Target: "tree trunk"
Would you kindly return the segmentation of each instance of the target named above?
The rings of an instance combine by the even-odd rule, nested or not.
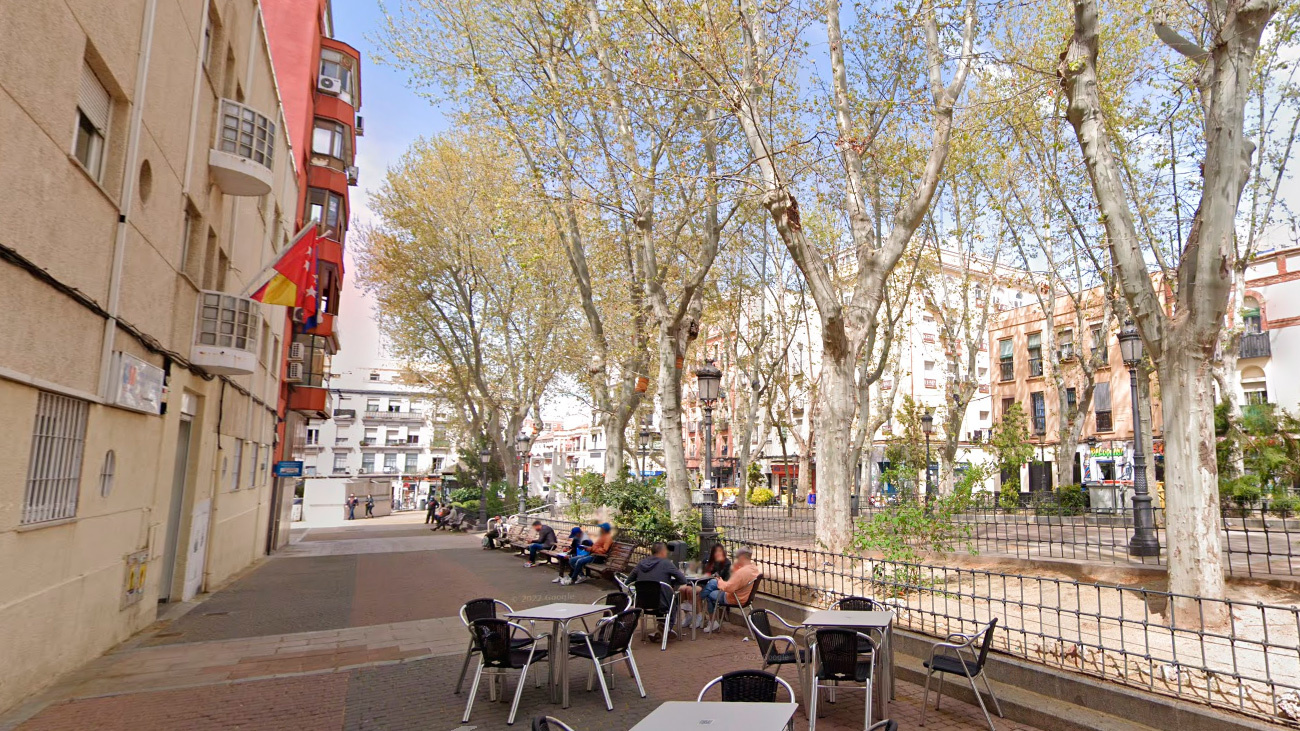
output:
[[[1178,484],[1166,490],[1169,589],[1176,595],[1212,598],[1224,596],[1220,535],[1222,531],[1214,441],[1205,437],[1213,432],[1214,396],[1208,361],[1197,347],[1169,348],[1158,369],[1165,424],[1165,461]],[[1194,599],[1176,599],[1174,609],[1178,626],[1199,626],[1203,615],[1207,623],[1216,624],[1226,620],[1226,609],[1216,601],[1200,604]]]
[[[666,487],[670,510],[673,515],[680,515],[691,508],[690,483],[686,467],[682,423],[681,392],[681,372],[677,365],[677,339],[673,333],[661,328],[659,340],[659,390],[661,430],[663,446],[663,460],[666,477]]]
[[[855,366],[847,354],[837,357],[832,353],[824,353],[821,368],[817,429],[818,461],[816,527],[818,545],[829,551],[840,552],[851,544],[852,426],[856,410],[856,385],[854,381]],[[803,466],[801,457],[801,482],[803,475]]]

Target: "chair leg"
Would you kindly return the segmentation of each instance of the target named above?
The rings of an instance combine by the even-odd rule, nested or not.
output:
[[[591,692],[594,686],[594,675],[597,665],[597,661],[593,658],[591,667],[588,674],[586,691]]]
[[[467,723],[470,719],[472,709],[482,676],[483,668],[483,664],[480,658],[480,663],[476,669],[474,678],[463,717],[462,723]]]
[[[928,707],[928,697],[930,686],[931,677],[933,673],[933,669],[928,669],[927,672],[923,699],[921,720],[919,726],[925,726],[925,718]]]
[[[524,688],[526,684],[526,679],[532,662],[531,658],[525,664],[521,671],[516,691],[506,725],[513,725]]]
[[[457,685],[455,689],[455,694],[460,694],[462,691],[463,682],[467,673],[471,660],[474,654],[474,649],[473,640],[471,640],[467,649]]]
[[[818,715],[818,685],[815,678],[811,685],[810,693],[811,697],[808,709],[809,731],[815,731],[817,715]]]
[[[605,679],[604,668],[600,665],[599,661],[593,659],[593,666],[599,681],[608,711],[613,711],[612,702],[607,684]]]
[[[973,677],[967,677],[972,689],[989,725],[990,731],[996,731],[996,729],[979,690]]]
[[[865,685],[866,690],[865,713],[865,727],[869,729],[872,724],[873,720],[872,709],[873,711],[873,686],[872,681],[868,679]]]
[[[1004,717],[1003,713],[1000,708],[1000,704],[991,686],[986,674],[981,670],[980,677],[981,675],[987,690],[994,703],[996,712],[999,717]]]
[[[941,702],[942,695],[945,678],[945,674],[941,673],[940,678],[936,700],[936,710],[939,710]]]
[[[638,691],[641,698],[645,698],[646,694],[630,647],[626,652],[626,657],[633,676],[637,685]]]

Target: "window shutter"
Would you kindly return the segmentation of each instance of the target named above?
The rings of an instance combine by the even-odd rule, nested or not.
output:
[[[1000,341],[999,345],[1000,351],[1000,359],[1009,359],[1013,357],[1013,341],[1010,339]]]
[[[110,106],[111,98],[106,89],[89,66],[83,64],[78,101],[78,106],[95,127],[102,133],[106,133],[110,114]]]
[[[1027,345],[1029,349],[1039,348],[1041,344],[1041,333],[1033,333],[1028,336]]]
[[[1110,383],[1106,382],[1101,382],[1096,384],[1094,396],[1095,411],[1100,412],[1107,412],[1111,411],[1111,402]]]

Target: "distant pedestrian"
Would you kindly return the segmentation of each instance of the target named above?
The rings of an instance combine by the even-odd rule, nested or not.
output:
[[[365,508],[365,518],[373,518],[374,516],[373,512],[375,503],[372,495],[368,494],[366,499]]]
[[[428,503],[425,524],[430,524],[435,522],[435,516],[437,511],[440,506],[436,499],[431,498]]]
[[[357,499],[354,495],[351,495],[345,503],[348,509],[347,516],[347,520],[355,520],[355,510],[358,504]]]

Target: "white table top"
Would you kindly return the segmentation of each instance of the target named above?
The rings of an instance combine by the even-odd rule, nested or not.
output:
[[[630,731],[676,731],[699,728],[709,731],[780,731],[785,728],[793,717],[798,706],[794,703],[739,703],[670,701],[661,705],[634,727]]]
[[[893,612],[887,611],[856,611],[820,610],[812,613],[803,621],[803,625],[813,627],[865,628],[878,629],[889,627],[893,619]]]
[[[564,621],[580,617],[603,613],[612,609],[606,605],[601,605],[566,603],[554,603],[533,608],[515,611],[507,615],[509,619],[520,619],[534,621]]]

